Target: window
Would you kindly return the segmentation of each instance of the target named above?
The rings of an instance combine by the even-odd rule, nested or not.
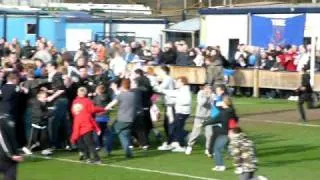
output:
[[[37,24],[27,24],[27,34],[36,34],[36,27],[37,29],[36,25]]]
[[[304,45],[312,44],[311,43],[312,40],[311,37],[304,37],[303,42]]]

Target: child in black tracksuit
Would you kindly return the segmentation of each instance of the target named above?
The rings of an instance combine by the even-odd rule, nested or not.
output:
[[[31,122],[32,126],[31,133],[31,138],[29,142],[29,147],[31,150],[39,146],[40,146],[42,150],[41,154],[44,155],[48,155],[52,154],[52,150],[48,149],[49,145],[48,134],[48,121],[51,113],[50,112],[46,101],[47,97],[47,93],[43,91],[41,91],[37,94],[37,98],[31,102],[32,113],[31,114]]]

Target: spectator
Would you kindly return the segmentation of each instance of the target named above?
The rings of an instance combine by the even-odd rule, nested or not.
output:
[[[125,156],[128,158],[132,158],[132,152],[130,148],[129,149],[130,144],[131,132],[132,124],[136,115],[137,109],[138,107],[136,94],[134,92],[130,91],[130,80],[126,79],[124,79],[121,83],[121,93],[117,96],[115,100],[114,100],[105,107],[106,110],[109,110],[116,105],[119,105],[116,122],[113,125],[113,130],[112,128],[113,133],[117,134],[120,140],[122,147],[125,152]]]
[[[176,52],[172,46],[172,44],[173,43],[169,42],[164,45],[164,50],[159,62],[159,64],[173,65],[176,64],[176,60],[177,56]]]
[[[185,138],[187,135],[187,133],[184,128],[186,120],[187,120],[191,113],[192,97],[190,89],[190,86],[188,85],[188,81],[186,77],[181,77],[177,79],[176,85],[177,89],[175,90],[163,90],[164,94],[173,98],[175,98],[175,113],[174,122],[173,126],[169,127],[169,131],[171,131],[171,139],[167,142],[171,142],[169,148],[163,150],[171,150],[174,152],[185,152]]]
[[[214,155],[214,159],[216,166],[211,170],[216,171],[224,171],[227,169],[226,168],[223,161],[223,156],[222,152],[225,147],[226,147],[228,140],[228,129],[229,121],[232,119],[237,119],[237,117],[233,108],[232,103],[230,97],[224,97],[223,99],[222,108],[220,112],[220,115],[216,118],[206,122],[203,124],[204,126],[209,125],[217,124],[221,124],[220,128],[219,129],[215,129],[214,133],[216,133],[217,137],[215,141],[214,143],[213,141],[214,147],[213,145]]]
[[[124,76],[126,70],[126,66],[127,64],[125,60],[121,57],[119,50],[117,50],[113,52],[111,61],[110,62],[110,69],[114,72],[115,76],[122,77],[120,76]]]
[[[230,140],[229,147],[229,151],[232,156],[234,160],[234,165],[236,169],[235,173],[239,175],[239,179],[242,180],[266,180],[268,179],[262,176],[255,177],[254,175],[257,170],[257,162],[255,148],[253,142],[250,140],[248,138],[242,131],[239,127],[236,127],[230,130],[228,135]]]
[[[244,44],[240,44],[238,47],[238,49],[235,54],[234,59],[237,63],[238,62],[246,61],[246,60],[248,56],[247,52],[245,50],[246,46]],[[239,59],[242,58],[241,60]]]
[[[29,40],[26,40],[24,45],[21,51],[21,55],[22,59],[28,59],[32,58],[32,57],[35,52],[35,51],[34,47],[32,47]]]
[[[125,46],[125,51],[124,60],[128,63],[129,63],[135,60],[138,60],[139,58],[137,55],[132,53],[132,48],[129,46]]]
[[[210,56],[205,59],[205,63],[207,67],[206,71],[206,75],[207,79],[206,78],[206,83],[215,88],[215,86],[220,84],[224,84],[224,75],[222,63],[220,59],[217,59],[217,56],[213,56],[213,57]]]
[[[204,58],[203,54],[199,48],[195,48],[194,51],[195,49],[195,55],[196,55],[194,59],[193,58],[193,62],[196,66],[201,67],[204,65]]]
[[[71,137],[71,142],[74,144],[78,144],[81,156],[79,160],[86,160],[88,163],[101,164],[100,158],[95,148],[94,141],[93,136],[94,138],[94,132],[100,135],[101,131],[92,116],[96,113],[102,112],[105,110],[100,107],[94,106],[93,102],[86,97],[88,91],[84,87],[80,87],[77,92],[78,96],[73,102],[72,107],[72,112],[74,119],[72,136]]]
[[[300,72],[301,72],[304,67],[308,67],[310,59],[310,54],[308,54],[305,47],[304,46],[300,46],[299,48],[299,52],[296,58],[297,60],[297,64],[296,62],[297,67],[297,71]]]
[[[52,55],[51,55],[46,47],[46,44],[44,43],[39,43],[38,50],[33,57],[33,59],[37,59],[36,58],[40,59],[46,64],[52,61]]]
[[[190,61],[188,52],[188,48],[187,44],[183,41],[182,41],[178,44],[177,48],[178,54],[177,53],[176,65],[181,66],[191,66],[193,62],[191,61]]]
[[[284,60],[283,64],[285,68],[286,71],[290,71],[293,72],[297,70],[297,68],[295,64],[296,58],[295,60],[296,54],[296,53],[292,47],[290,46],[288,46],[286,52],[284,54]]]
[[[98,59],[97,60],[101,62],[104,62],[106,60],[107,50],[104,46],[103,42],[99,42],[97,45],[97,55]]]

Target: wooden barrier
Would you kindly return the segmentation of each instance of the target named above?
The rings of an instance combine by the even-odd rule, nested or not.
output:
[[[284,90],[294,90],[300,86],[301,80],[301,74],[297,72],[274,72],[265,70],[249,69],[241,69],[236,71],[234,76],[230,78],[229,85],[232,86],[246,87],[250,87],[254,88],[254,95],[259,97],[259,88],[281,89]],[[173,66],[169,66],[171,71],[171,75],[175,78],[182,76],[186,76],[191,84],[204,84],[206,77],[206,72],[205,68],[201,67],[189,67]],[[315,81],[313,89],[316,91],[320,91],[320,73],[316,73],[315,77]],[[160,66],[152,66],[156,73],[160,70]],[[130,69],[134,69],[135,65],[131,64],[127,67]]]
[[[300,86],[301,82],[301,76],[299,73],[295,72],[274,72],[262,70],[260,70],[259,73],[259,88],[266,88],[279,89],[294,90],[298,88]]]
[[[252,70],[248,70],[242,69],[244,70],[236,70],[236,72],[234,76],[230,77],[229,85],[232,86],[249,87],[253,87],[254,83],[254,71]]]
[[[206,79],[206,69],[202,67],[192,67],[174,66],[168,66],[170,69],[170,74],[173,78],[177,78],[183,76],[187,77],[190,84],[204,84]],[[158,74],[159,70],[160,70],[161,66],[144,66],[144,69],[148,67],[150,67],[154,68],[155,73]],[[129,64],[128,67],[129,70],[132,70],[136,68],[135,64]]]

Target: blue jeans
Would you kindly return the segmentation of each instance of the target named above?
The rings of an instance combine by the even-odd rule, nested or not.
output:
[[[124,151],[125,151],[125,155],[127,158],[131,158],[132,156],[132,152],[130,148],[128,147],[130,146],[131,130],[132,126],[131,128],[132,123],[128,123],[122,122],[117,121],[112,127],[112,132],[111,132],[109,137],[107,146],[110,146],[112,143],[113,137],[116,133],[118,135],[120,142]],[[112,148],[110,147],[107,148],[111,151],[108,152],[111,153]]]
[[[223,166],[224,164],[223,160],[223,156],[222,152],[227,144],[228,142],[228,136],[226,135],[219,135],[216,140],[215,139],[213,150],[214,148],[214,154],[215,152],[214,158],[216,166]]]
[[[126,157],[128,158],[132,157],[132,153],[130,147],[129,149],[130,144],[131,130],[132,129],[125,129],[121,131],[118,135],[121,144],[123,149],[125,152]]]

